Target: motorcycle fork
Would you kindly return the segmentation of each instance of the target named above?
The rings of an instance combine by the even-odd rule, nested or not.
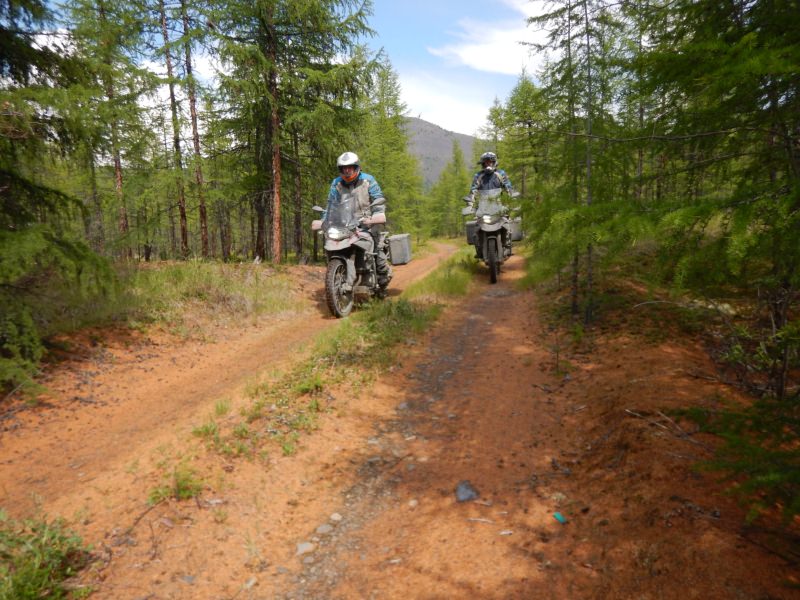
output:
[[[488,254],[488,246],[490,243],[495,244],[496,256],[502,256],[502,238],[500,234],[494,232],[489,234],[483,234],[481,237],[481,253],[482,260],[486,261]]]

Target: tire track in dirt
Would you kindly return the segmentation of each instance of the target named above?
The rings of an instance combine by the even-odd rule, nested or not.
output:
[[[571,355],[570,377],[553,372],[553,359],[532,293],[514,288],[523,273],[523,260],[513,256],[494,287],[483,270],[470,297],[447,308],[438,324],[418,341],[399,346],[396,363],[368,390],[350,385],[327,389],[319,430],[304,436],[295,455],[231,461],[212,452],[203,456],[201,466],[209,475],[200,498],[185,502],[169,501],[147,509],[146,490],[152,485],[158,445],[170,443],[185,448],[190,426],[214,404],[213,395],[173,412],[173,424],[162,417],[152,433],[130,433],[121,442],[143,462],[137,467],[119,456],[88,481],[80,479],[81,467],[72,468],[43,502],[49,513],[65,515],[102,557],[83,577],[98,599],[197,599],[232,600],[346,598],[489,598],[635,598],[639,599],[738,598],[745,600],[792,597],[780,583],[794,571],[774,556],[745,542],[740,529],[742,515],[712,480],[692,473],[685,455],[698,447],[624,411],[633,405],[641,415],[699,399],[717,390],[710,382],[701,384],[685,374],[703,361],[702,350],[668,342],[657,346],[632,338],[612,339],[589,356]],[[30,486],[9,481],[51,457],[44,442],[38,453],[16,463],[16,472],[0,471],[0,490]],[[27,433],[54,433],[64,422],[64,407],[30,413],[50,415]],[[436,264],[415,262],[397,270],[393,286],[402,287]],[[455,486],[466,479],[481,493],[476,502],[456,503]],[[318,305],[317,315],[305,315],[310,329],[336,324]],[[25,427],[2,435],[4,469],[8,449],[26,433]],[[270,343],[285,349],[292,332],[275,330]],[[80,443],[91,446],[91,428],[86,428]],[[567,517],[566,525],[553,518],[557,510]],[[126,381],[137,382],[135,369]]]
[[[263,319],[249,327],[217,332],[219,339],[211,343],[191,340],[182,343],[150,337],[127,338],[107,348],[94,348],[91,358],[58,370],[45,383],[50,391],[39,407],[15,412],[0,433],[0,505],[17,517],[42,509],[49,514],[70,515],[89,504],[96,504],[113,489],[132,494],[131,486],[123,484],[118,474],[127,470],[139,470],[141,458],[176,441],[210,411],[216,401],[241,394],[245,386],[266,371],[277,370],[298,359],[321,330],[338,324],[328,313],[323,294],[324,267],[294,267],[304,281],[300,291],[313,294],[316,303],[304,312]],[[405,286],[436,268],[456,248],[438,243],[433,252],[404,265],[397,265],[389,293],[396,296]]]
[[[357,483],[345,492],[341,512],[346,518],[302,575],[302,583],[280,597],[292,598],[511,598],[529,581],[545,581],[535,549],[523,546],[525,538],[550,530],[545,503],[532,504],[531,476],[549,469],[549,460],[557,451],[549,432],[534,431],[543,416],[542,405],[549,401],[539,387],[559,384],[542,366],[550,357],[534,340],[539,327],[525,308],[531,297],[513,288],[523,272],[521,259],[515,257],[506,264],[497,285],[480,282],[477,291],[462,304],[452,307],[400,374],[383,377],[372,398],[361,398],[365,412],[368,404],[391,406],[391,414],[375,421],[367,455],[357,464]],[[458,482],[469,480],[481,494],[477,502],[458,504],[454,494]],[[560,597],[549,583],[542,597]]]
[[[403,599],[630,598],[645,599],[726,598],[757,599],[794,597],[781,581],[794,581],[793,567],[755,545],[742,544],[743,513],[712,479],[693,473],[685,454],[700,448],[680,430],[672,437],[625,412],[631,404],[651,415],[684,397],[702,403],[704,391],[688,374],[690,365],[707,362],[700,349],[626,339],[595,349],[591,358],[572,355],[571,374],[556,373],[533,293],[514,289],[523,272],[522,261],[515,256],[506,266],[496,286],[481,281],[475,293],[449,311],[410,358],[397,357],[404,368],[382,377],[374,392],[358,399],[364,415],[372,415],[372,431],[360,453],[351,456],[352,471],[338,511],[345,517],[330,533],[315,536],[319,547],[292,582],[273,596],[288,599],[338,598]],[[481,493],[477,501],[457,503],[455,489],[466,480]],[[706,383],[705,394],[715,394],[715,387]]]

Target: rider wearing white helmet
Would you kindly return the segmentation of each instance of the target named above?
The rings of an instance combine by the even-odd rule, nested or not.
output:
[[[357,201],[357,208],[364,224],[370,226],[370,230],[378,250],[376,254],[376,263],[378,278],[378,284],[382,287],[386,287],[391,279],[392,275],[385,252],[379,245],[379,225],[372,225],[371,217],[376,214],[385,212],[385,202],[371,207],[371,203],[384,198],[382,191],[378,183],[372,175],[361,171],[359,157],[353,152],[345,152],[338,157],[337,164],[340,175],[332,181],[328,197],[328,209],[334,204],[338,203],[344,190],[355,194]]]

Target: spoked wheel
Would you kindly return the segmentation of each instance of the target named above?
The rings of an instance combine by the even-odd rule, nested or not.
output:
[[[354,299],[352,290],[346,292],[344,289],[347,277],[347,270],[345,262],[339,258],[335,258],[330,260],[327,267],[325,288],[327,304],[331,312],[335,317],[340,318],[345,317],[350,314],[354,304]]]
[[[499,267],[497,252],[496,239],[489,238],[487,245],[487,262],[489,267],[490,277],[490,282],[493,284],[497,282]]]

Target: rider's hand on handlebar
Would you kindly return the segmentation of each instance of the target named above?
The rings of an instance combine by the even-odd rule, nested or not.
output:
[[[367,227],[372,226],[373,222],[371,217],[364,217],[359,220],[360,224]]]

